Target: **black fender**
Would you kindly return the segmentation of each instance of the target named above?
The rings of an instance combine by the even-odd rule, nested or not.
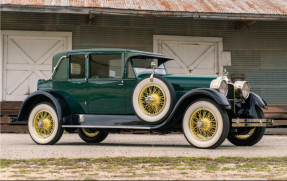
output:
[[[164,127],[164,128],[168,127],[172,127],[172,126],[180,121],[186,108],[194,101],[201,98],[208,98],[214,101],[220,106],[227,110],[231,110],[231,106],[228,100],[224,95],[213,89],[207,88],[198,88],[190,91],[183,95],[177,102],[172,112],[165,122],[159,126],[157,127]]]
[[[20,111],[18,115],[18,121],[28,121],[30,111],[32,110],[34,106],[41,102],[50,102],[55,106],[59,120],[60,120],[65,116],[71,113],[68,105],[62,95],[57,92],[50,90],[38,90],[29,95],[22,103]]]
[[[268,106],[266,102],[258,95],[252,92],[250,92],[250,94],[247,100],[245,101],[248,102],[253,105],[256,105],[264,109],[268,109]]]
[[[251,116],[256,118],[258,115],[257,116],[256,106],[260,107],[264,109],[268,109],[267,103],[258,95],[252,92],[250,92],[249,96],[245,101],[245,103],[241,104],[237,102],[236,104],[237,110],[243,110],[246,112],[243,114]]]
[[[176,107],[181,105],[188,100],[189,103],[194,100],[198,98],[209,98],[213,100],[218,104],[222,106],[226,109],[230,110],[231,108],[231,106],[226,96],[225,96],[217,91],[213,89],[207,88],[196,88],[198,89],[194,89],[188,92],[183,96],[180,98],[176,105]]]

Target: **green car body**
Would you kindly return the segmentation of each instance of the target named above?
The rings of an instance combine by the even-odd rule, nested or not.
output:
[[[247,141],[237,143],[237,137],[234,144],[238,145],[247,144],[252,145],[258,142],[263,135],[265,129],[255,127],[264,127],[269,124],[271,120],[266,120],[259,110],[259,107],[266,109],[267,105],[259,96],[242,88],[250,85],[245,82],[232,83],[228,81],[227,77],[182,75],[168,74],[165,68],[165,62],[173,60],[161,54],[122,49],[86,49],[57,52],[52,59],[53,74],[49,80],[39,79],[37,91],[28,96],[23,103],[17,121],[28,121],[31,131],[37,127],[41,131],[45,127],[53,127],[54,123],[58,128],[57,134],[47,142],[43,141],[53,133],[47,136],[45,132],[36,134],[32,137],[37,144],[55,144],[60,138],[59,130],[64,129],[71,132],[77,129],[81,138],[87,142],[100,142],[106,137],[109,131],[134,130],[141,129],[162,132],[179,131],[183,130],[189,142],[196,147],[205,148],[214,148],[220,145],[229,134],[233,139],[235,134],[247,134],[256,128],[255,134],[256,138],[248,137]],[[201,146],[201,143],[192,143],[191,138],[185,131],[189,127],[185,120],[186,115],[196,104],[201,105],[200,110],[203,111],[207,110],[207,114],[212,115],[210,119],[223,119],[223,129],[221,123],[212,124],[202,118],[194,125],[196,130],[213,130],[212,134],[216,135],[216,129],[222,129],[222,137],[210,145]],[[39,121],[35,123],[38,114],[33,116],[34,110],[38,107],[47,105],[55,109],[58,125],[53,122],[56,118],[51,118],[52,126],[42,117],[38,116]],[[149,121],[155,114],[143,113],[143,119],[139,113],[139,109],[144,109],[144,106],[159,105],[162,100],[166,113],[159,120]],[[93,64],[93,57],[107,56],[113,57],[109,61],[114,63],[110,65],[110,70],[106,72],[105,62]],[[134,95],[143,95],[144,88],[137,90],[145,82],[149,82],[151,89],[159,95],[152,94],[141,98]],[[100,139],[96,135],[94,140],[91,134],[91,129],[104,130],[99,135],[103,134]],[[196,136],[198,140],[204,142],[210,140]],[[101,76],[100,72],[105,70],[105,76]],[[211,111],[204,107],[210,104]],[[258,118],[262,119],[259,126]],[[157,61],[158,67],[153,63]],[[134,106],[139,102],[139,107]],[[148,61],[151,61],[150,69]],[[96,66],[101,67],[94,70]],[[199,115],[204,116],[205,112]],[[164,98],[156,97],[160,95]]]
[[[63,95],[70,106],[72,113],[81,114],[134,114],[131,98],[134,88],[139,81],[147,75],[143,75],[133,78],[127,78],[125,72],[126,66],[122,66],[122,78],[116,79],[107,79],[89,80],[89,75],[86,75],[87,81],[84,79],[74,80],[69,78],[69,64],[67,59],[61,62],[52,80],[44,81],[46,80],[39,80],[38,85],[38,90],[48,90],[48,89],[56,91]],[[177,75],[172,75],[168,74],[162,76],[171,82],[175,90],[177,99],[179,99],[187,92],[193,89],[200,88],[209,88],[210,82],[217,77],[213,76],[199,76]],[[57,53],[53,58],[53,67],[55,67],[61,56],[68,56],[76,54],[83,54],[87,55],[92,53],[103,54],[121,54],[123,63],[122,64],[126,65],[126,63],[130,57],[141,55],[162,58],[169,60],[169,59],[160,54],[151,53],[131,50],[109,49],[99,49],[91,50],[82,50],[68,51]],[[118,86],[122,80],[124,82],[124,86]],[[87,90],[94,90],[98,90],[91,93]],[[92,105],[93,109],[89,108],[89,104]]]

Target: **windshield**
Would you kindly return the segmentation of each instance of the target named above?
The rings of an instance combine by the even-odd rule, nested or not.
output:
[[[135,58],[131,58],[132,65],[135,73],[136,75],[137,76],[141,74],[151,74],[152,72],[151,62],[154,62],[156,66],[155,67],[155,72],[156,74],[160,74],[164,75],[167,74],[164,63],[167,60],[155,58],[149,57],[133,57]]]

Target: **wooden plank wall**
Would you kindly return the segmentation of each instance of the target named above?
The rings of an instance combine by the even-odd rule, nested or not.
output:
[[[24,125],[16,125],[10,122],[10,117],[13,116],[11,117],[17,116],[21,106],[22,102],[1,102],[1,115],[0,119],[1,126],[0,124],[1,129],[1,133],[28,133],[28,130],[27,125],[23,124]]]
[[[4,133],[24,133],[28,132],[27,125],[16,125],[10,122],[10,118],[9,117],[17,116],[20,109],[21,105],[22,102],[1,102],[1,123],[1,132]],[[270,105],[268,110],[263,110],[266,117],[267,118],[274,119],[274,125],[280,127],[286,127],[281,129],[281,128],[276,131],[274,130],[275,133],[283,133],[287,134],[287,105]],[[272,134],[273,131],[268,131],[268,134]]]

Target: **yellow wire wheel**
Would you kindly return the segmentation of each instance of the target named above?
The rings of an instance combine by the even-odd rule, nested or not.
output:
[[[55,144],[61,137],[63,133],[63,130],[61,126],[61,123],[59,123],[58,116],[56,110],[52,104],[48,102],[44,102],[35,106],[31,111],[28,120],[28,127],[29,133],[34,142],[38,144]]]
[[[215,148],[222,144],[226,138],[229,132],[230,123],[228,117],[227,112],[223,109],[214,101],[206,98],[202,98],[193,102],[189,105],[184,113],[183,117],[182,126],[185,137],[190,144],[196,147],[201,148]]]
[[[150,76],[149,76],[141,80],[136,86],[133,92],[132,101],[133,106],[135,113],[140,119],[144,121],[152,124],[156,124],[161,122],[165,120],[171,112],[176,101],[176,96],[175,91],[171,83],[165,78],[158,75],[154,75],[154,76],[151,80]]]
[[[83,133],[87,136],[90,137],[94,137],[96,136],[101,132],[97,131],[92,131],[94,132],[88,131],[84,128],[82,128]]]
[[[50,112],[45,110],[40,110],[34,117],[33,124],[35,131],[37,134],[39,136],[43,138],[49,137],[53,132],[55,127],[55,122]]]
[[[240,134],[234,135],[235,138],[240,140],[244,140],[248,139],[254,134],[255,130],[255,128],[251,129],[248,133],[244,134]]]
[[[159,86],[155,85],[147,85],[141,92],[139,97],[139,101],[138,99],[141,108],[146,114],[151,115],[157,115],[160,113],[161,113],[165,106],[166,101],[166,97],[164,92]]]
[[[189,121],[189,123],[190,129],[195,136],[200,140],[204,140],[203,141],[211,139],[215,134],[217,130],[217,122],[216,118],[212,112],[210,110],[201,108],[195,111],[192,115]]]

